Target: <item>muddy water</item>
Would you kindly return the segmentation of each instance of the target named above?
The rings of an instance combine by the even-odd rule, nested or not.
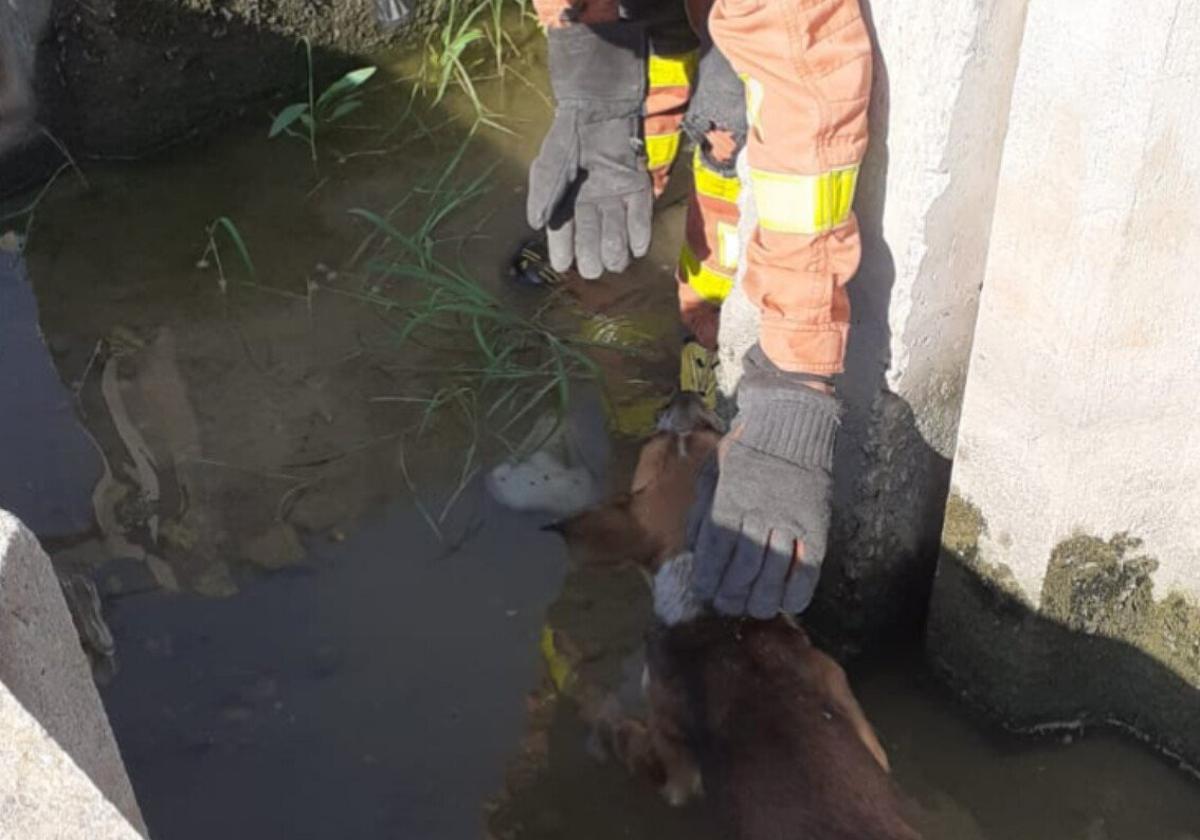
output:
[[[562,548],[535,517],[510,514],[490,503],[477,480],[469,483],[435,536],[427,521],[455,491],[464,442],[453,427],[408,439],[412,407],[386,398],[411,394],[438,355],[412,348],[398,361],[378,312],[339,292],[360,287],[365,226],[345,213],[356,206],[382,211],[427,186],[463,141],[460,101],[439,112],[446,124],[426,137],[409,125],[384,141],[381,128],[404,107],[403,91],[381,85],[360,127],[331,135],[317,175],[302,144],[264,138],[268,116],[255,114],[221,139],[155,160],[89,167],[90,190],[64,180],[38,210],[27,257],[50,353],[110,471],[94,495],[77,471],[65,471],[57,493],[93,501],[95,526],[49,541],[59,567],[94,575],[117,643],[117,665],[102,693],[152,835],[157,838],[470,838],[717,837],[703,805],[675,812],[591,753],[571,700],[570,679],[617,688],[636,678],[639,637],[649,613],[644,585],[636,574],[568,572]],[[915,650],[862,665],[851,675],[889,750],[898,778],[926,815],[927,836],[938,838],[1200,838],[1200,787],[1157,757],[1115,737],[1031,745],[978,727],[928,680]],[[467,178],[494,164],[490,192],[438,231],[484,284],[503,290],[502,265],[524,229],[522,177],[549,114],[542,94],[513,77],[488,88],[489,101],[515,131],[478,136],[461,166]],[[659,215],[654,252],[626,276],[564,295],[563,307],[633,316],[653,335],[639,358],[608,367],[625,426],[634,431],[647,400],[670,389],[674,342],[671,264],[678,247],[683,208],[669,199]],[[205,226],[218,215],[235,219],[256,265],[255,285],[224,240],[225,291],[205,250]],[[612,481],[618,485],[636,441],[617,436]],[[519,307],[536,307],[543,298],[516,288],[503,292]],[[541,83],[535,51],[517,70]],[[396,226],[417,223],[404,209]]]

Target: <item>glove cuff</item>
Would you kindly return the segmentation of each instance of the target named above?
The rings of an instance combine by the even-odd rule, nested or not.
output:
[[[559,107],[577,111],[585,123],[637,115],[641,109],[645,93],[646,73],[646,35],[643,25],[628,22],[576,25],[548,30],[550,83]]]
[[[746,356],[743,376],[738,391],[739,414],[736,421],[742,428],[738,441],[751,448],[801,466],[821,468],[828,470],[832,468],[834,443],[840,422],[840,405],[836,398],[822,393],[804,384],[804,377],[782,371],[774,366],[757,345]]]

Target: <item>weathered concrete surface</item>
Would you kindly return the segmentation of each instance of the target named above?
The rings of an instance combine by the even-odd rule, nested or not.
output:
[[[933,654],[985,703],[1021,725],[1058,717],[1115,718],[1139,728],[1173,749],[1200,762],[1200,448],[1195,418],[1200,391],[1200,289],[1195,280],[1200,238],[1200,6],[1166,0],[1147,2],[1134,14],[1118,0],[1077,4],[1031,0],[1001,174],[988,263],[953,473],[955,494],[931,611],[929,643]]]
[[[36,86],[39,118],[79,158],[140,156],[173,141],[208,134],[250,107],[259,107],[267,120],[266,96],[305,90],[306,72],[301,35],[312,39],[318,83],[347,67],[352,57],[380,47],[405,31],[383,32],[376,22],[373,1],[314,4],[304,0],[280,0],[266,4],[255,0],[97,0],[88,3],[54,2],[50,28],[38,53]],[[37,180],[62,159],[49,143],[29,144],[0,165],[0,195]],[[435,4],[408,2],[412,13],[408,26],[429,21]],[[51,0],[0,0],[0,5],[17,1],[23,8],[48,7]]]
[[[846,373],[838,384],[847,411],[837,453],[834,533],[820,591],[810,615],[860,639],[918,624],[933,573],[963,384],[986,255],[998,171],[1025,10],[1025,0],[963,0],[893,3],[863,1],[876,43],[875,80],[870,114],[871,139],[855,205],[863,235],[863,265],[849,286],[853,318]],[[731,393],[741,372],[737,361],[756,334],[755,312],[737,289],[723,309],[721,329],[723,388]]]
[[[142,818],[50,561],[31,533],[12,515],[0,509],[0,837],[39,840],[43,838],[135,838],[147,836]]]

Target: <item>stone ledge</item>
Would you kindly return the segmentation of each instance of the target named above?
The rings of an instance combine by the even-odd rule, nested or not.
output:
[[[109,724],[48,556],[28,529],[12,515],[0,509],[0,836],[36,840],[70,837],[122,840],[148,836]]]

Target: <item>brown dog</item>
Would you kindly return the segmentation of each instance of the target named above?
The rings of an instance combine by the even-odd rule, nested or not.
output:
[[[651,572],[683,546],[686,514],[693,501],[698,475],[720,442],[722,423],[694,394],[682,392],[673,398],[658,418],[658,431],[642,446],[629,491],[599,506],[548,527],[562,533],[576,561],[597,566],[630,563]]]
[[[697,475],[716,449],[720,433],[715,420],[688,394],[677,396],[660,421],[660,430],[642,449],[630,493],[557,525],[577,558],[586,564],[633,562],[652,574],[657,625],[647,636],[645,691],[649,710],[645,722],[622,715],[613,702],[585,704],[584,714],[594,722],[614,753],[636,774],[654,780],[670,803],[678,805],[706,788],[738,840],[903,840],[919,837],[904,817],[905,803],[889,775],[886,754],[852,693],[842,667],[814,646],[801,628],[783,616],[768,622],[720,617],[700,606],[690,591],[691,555],[685,552],[685,519],[693,500]]]

